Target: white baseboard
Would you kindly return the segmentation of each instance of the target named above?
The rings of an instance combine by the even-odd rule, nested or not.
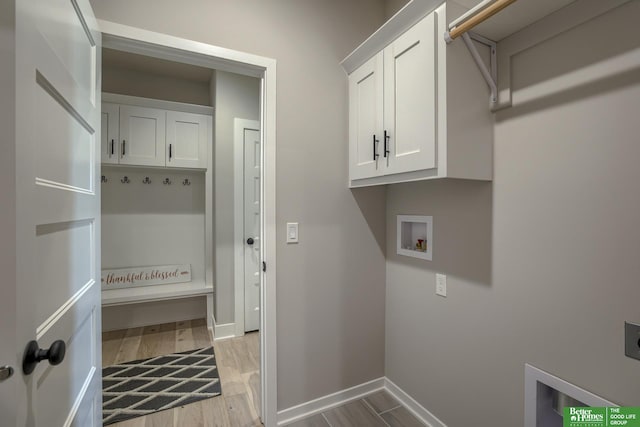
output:
[[[278,421],[277,426],[284,426],[344,404],[353,401],[380,390],[384,389],[393,396],[415,416],[429,427],[447,427],[446,425],[385,376],[338,392],[312,400],[278,412],[277,417]]]
[[[413,398],[389,379],[385,377],[384,380],[384,388],[393,396],[415,416],[428,426],[431,427],[446,427],[446,425],[434,415],[420,404]]]
[[[215,316],[212,316],[213,329],[212,334],[213,332],[214,341],[217,340],[226,339],[235,337],[235,329],[236,325],[235,323],[217,324],[215,320]]]
[[[382,377],[341,391],[309,401],[304,403],[278,412],[277,416],[278,422],[278,426],[283,426],[289,424],[332,408],[360,398],[373,392],[380,390],[384,387],[384,378]]]

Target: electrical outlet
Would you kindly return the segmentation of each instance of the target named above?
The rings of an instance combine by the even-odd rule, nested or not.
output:
[[[640,325],[634,324],[633,323],[625,322],[625,355],[631,358],[634,358],[640,360]]]
[[[436,294],[445,297],[447,296],[447,290],[446,275],[442,274],[436,274]]]

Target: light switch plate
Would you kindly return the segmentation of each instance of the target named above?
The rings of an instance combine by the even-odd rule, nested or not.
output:
[[[625,355],[632,358],[640,360],[640,325],[635,324],[627,322],[625,322]]]
[[[436,294],[445,297],[447,296],[447,290],[446,275],[442,274],[436,274]]]
[[[299,242],[298,235],[298,223],[296,222],[294,223],[287,223],[286,226],[286,231],[287,235],[286,240],[287,243],[297,243]]]

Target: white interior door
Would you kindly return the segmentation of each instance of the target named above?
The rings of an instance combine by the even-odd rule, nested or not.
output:
[[[258,330],[260,326],[260,251],[261,247],[260,236],[260,134],[257,128],[244,128],[243,141],[244,155],[244,227],[246,244],[244,254],[244,282],[245,306],[244,315],[245,332]]]
[[[100,268],[100,185],[98,180],[100,155],[100,34],[88,0],[16,0],[15,165],[15,240],[1,242],[3,252],[15,257],[16,282],[2,285],[15,289],[15,344],[13,349],[16,372],[14,385],[16,404],[8,413],[15,409],[15,423],[0,422],[3,426],[101,426],[101,396],[100,281],[96,279]],[[60,362],[56,367],[45,360],[35,365],[32,374],[23,374],[22,361],[25,348],[33,339],[41,349],[49,349],[55,341],[61,340],[67,350],[63,359],[61,351],[48,354],[53,359],[58,356]]]

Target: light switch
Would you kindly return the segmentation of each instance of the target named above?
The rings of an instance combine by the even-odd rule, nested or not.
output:
[[[298,224],[297,222],[295,223],[287,223],[286,227],[287,233],[287,237],[286,242],[289,243],[298,243]]]
[[[447,292],[446,275],[442,274],[436,274],[436,294],[445,297],[447,296]]]

